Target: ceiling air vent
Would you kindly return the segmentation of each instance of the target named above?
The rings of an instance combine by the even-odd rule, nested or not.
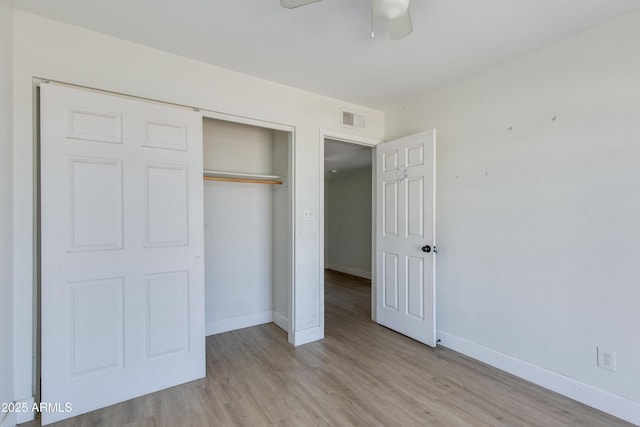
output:
[[[360,113],[356,113],[346,110],[342,110],[342,126],[352,128],[357,128],[364,129],[366,124],[364,115]]]

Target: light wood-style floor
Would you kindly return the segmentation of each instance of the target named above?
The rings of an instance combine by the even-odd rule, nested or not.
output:
[[[608,427],[631,425],[444,348],[431,349],[370,321],[370,287],[368,282],[332,272],[326,272],[326,339],[295,348],[288,344],[286,334],[273,324],[264,325],[207,337],[207,378],[145,396],[55,424],[61,426],[326,426],[598,426]],[[38,419],[24,426],[40,426]]]

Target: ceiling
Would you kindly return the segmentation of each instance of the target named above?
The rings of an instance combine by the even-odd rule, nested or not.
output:
[[[332,179],[346,176],[359,170],[366,169],[371,169],[372,163],[372,147],[330,139],[326,138],[324,142],[324,175],[326,179]]]
[[[281,8],[276,0],[12,0],[15,8],[247,74],[369,107],[381,109],[388,105],[400,103],[471,76],[504,62],[555,42],[640,7],[640,0],[412,0],[410,7],[415,32],[403,39],[390,42],[381,23],[375,23],[376,38],[371,39],[370,0],[326,0],[291,10]]]

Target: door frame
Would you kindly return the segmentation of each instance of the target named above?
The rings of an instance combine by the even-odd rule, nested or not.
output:
[[[33,273],[33,280],[30,286],[32,311],[27,315],[32,318],[31,327],[31,377],[32,391],[31,398],[20,401],[30,408],[40,400],[40,384],[39,375],[41,363],[40,322],[40,250],[39,246],[40,238],[40,192],[39,183],[40,157],[39,153],[40,147],[40,109],[39,90],[41,83],[52,83],[82,90],[108,94],[153,103],[198,111],[203,117],[256,126],[287,132],[289,136],[289,175],[288,180],[289,190],[289,251],[290,267],[288,273],[289,278],[288,295],[288,339],[291,343],[295,333],[295,225],[295,164],[296,130],[295,126],[219,112],[148,98],[69,83],[46,78],[34,77],[32,81],[32,102],[33,156],[31,166],[32,179],[31,184],[31,193],[23,196],[33,199],[32,210],[33,227],[28,230],[32,248],[30,261]],[[18,420],[19,424],[33,420],[33,415],[29,412],[21,415]],[[14,355],[19,352],[14,349]]]
[[[347,143],[366,146],[371,148],[372,161],[375,162],[375,147],[385,141],[378,139],[369,138],[326,129],[320,128],[319,137],[319,210],[318,216],[319,232],[319,292],[320,308],[320,324],[322,332],[322,336],[324,336],[324,320],[325,316],[324,293],[324,283],[325,277],[324,273],[325,261],[324,253],[325,249],[324,233],[325,223],[324,213],[325,205],[324,167],[325,159],[324,151],[326,138],[341,141]],[[376,321],[376,241],[375,237],[376,229],[376,173],[374,163],[372,163],[372,202],[371,211],[372,227],[371,231],[372,245],[371,262],[372,260],[371,273],[371,320]]]
[[[289,251],[288,256],[290,264],[288,274],[288,313],[287,326],[288,342],[295,345],[295,303],[295,234],[296,226],[294,210],[296,205],[295,204],[295,127],[283,124],[256,119],[206,110],[200,110],[202,117],[240,124],[287,132],[289,134],[288,149],[288,174],[286,182],[288,187],[288,220],[289,234],[288,238],[289,244]]]

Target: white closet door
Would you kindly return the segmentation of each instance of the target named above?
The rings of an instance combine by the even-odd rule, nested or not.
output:
[[[205,376],[203,247],[202,116],[194,111],[44,83],[41,88],[41,212],[42,402],[70,404],[72,411],[42,412],[43,424],[74,416],[135,397]]]

